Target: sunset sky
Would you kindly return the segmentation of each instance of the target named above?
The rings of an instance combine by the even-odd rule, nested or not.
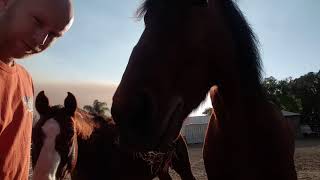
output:
[[[44,53],[20,62],[29,70],[33,77],[37,91],[44,89],[57,101],[63,97],[67,91],[75,91],[81,104],[86,104],[94,99],[100,99],[106,101],[111,105],[111,98],[114,91],[121,78],[133,47],[138,40],[144,28],[143,23],[134,18],[134,14],[141,1],[137,0],[98,0],[92,1],[74,0],[75,20],[71,29],[49,49]],[[260,45],[265,77],[272,76],[281,79],[288,77],[298,77],[308,72],[320,70],[320,22],[319,0],[254,0],[237,0],[238,4],[260,40]],[[198,114],[211,103],[206,101],[202,108],[193,115]]]

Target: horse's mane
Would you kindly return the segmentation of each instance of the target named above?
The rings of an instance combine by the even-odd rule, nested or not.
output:
[[[261,81],[262,77],[261,73],[262,69],[262,64],[260,56],[258,49],[258,41],[250,26],[247,22],[244,16],[235,3],[231,0],[223,0],[222,3],[223,13],[227,20],[227,24],[231,30],[233,39],[235,43],[236,49],[235,61],[239,67],[240,79],[241,83],[244,88],[244,93],[251,95],[254,93],[259,96],[262,94],[262,90]],[[191,3],[195,3],[197,1],[201,2],[203,0],[188,0],[184,1],[180,0],[145,0],[139,8],[138,7],[137,14],[138,18],[142,18],[147,12],[152,11],[156,8],[184,8],[183,4]],[[168,16],[172,16],[172,13],[170,14],[164,11],[161,12]],[[173,11],[171,12],[179,13],[178,11]]]
[[[114,121],[110,118],[103,117],[96,114],[89,113],[84,110],[77,108],[76,112],[75,113],[75,126],[74,124],[78,136],[84,139],[86,139],[90,138],[90,137],[95,130],[106,126],[114,126]]]
[[[261,95],[262,90],[261,81],[262,77],[261,73],[262,69],[262,64],[258,48],[259,43],[255,35],[250,26],[247,22],[244,16],[236,4],[231,0],[227,0],[223,2],[224,14],[227,19],[228,23],[231,30],[235,44],[236,48],[236,62],[239,68],[240,72],[240,78],[241,82],[245,89],[251,91],[243,92],[253,96],[252,92],[259,96]]]

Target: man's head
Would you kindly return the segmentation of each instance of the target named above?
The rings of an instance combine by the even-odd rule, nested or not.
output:
[[[71,0],[0,0],[0,58],[2,60],[27,57],[26,56],[41,52],[51,45],[54,40],[62,36],[70,27],[73,21],[73,12],[71,2]]]

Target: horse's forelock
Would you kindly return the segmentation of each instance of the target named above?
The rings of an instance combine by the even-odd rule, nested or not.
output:
[[[208,0],[144,0],[143,2],[137,10],[136,13],[136,15],[138,19],[142,19],[148,11],[150,11],[154,8],[171,8],[175,9],[178,7],[182,7],[187,5],[191,6],[195,6],[206,7],[208,4]],[[166,13],[165,11],[164,13]]]

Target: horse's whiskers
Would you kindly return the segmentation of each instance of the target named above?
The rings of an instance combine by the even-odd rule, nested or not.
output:
[[[175,150],[174,148],[170,148],[170,151],[166,152],[166,153],[159,151],[138,152],[133,153],[133,157],[136,159],[140,159],[144,161],[150,168],[152,174],[157,174],[163,166],[164,167],[165,167],[169,165],[173,156],[176,156]]]

